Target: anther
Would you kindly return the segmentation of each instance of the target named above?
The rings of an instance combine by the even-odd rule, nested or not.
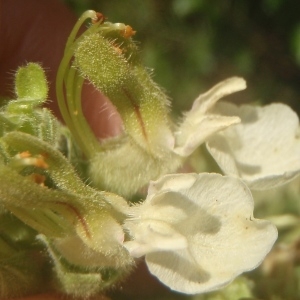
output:
[[[105,15],[99,12],[96,12],[96,19],[92,19],[92,23],[94,24],[98,23],[103,24],[106,19],[108,19],[104,16]]]
[[[136,34],[136,30],[135,32],[132,27],[128,25],[126,25],[124,30],[121,33],[122,36],[126,38],[128,38]]]

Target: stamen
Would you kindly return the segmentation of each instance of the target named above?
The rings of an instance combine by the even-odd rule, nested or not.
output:
[[[106,19],[108,19],[104,16],[105,15],[99,12],[96,12],[96,18],[92,18],[92,22],[93,24],[100,23],[98,24],[103,24]]]
[[[132,27],[130,25],[126,25],[124,30],[121,33],[122,36],[126,38],[130,38],[132,36],[136,34],[136,30],[135,32]]]
[[[20,152],[22,153],[17,154],[19,158],[26,158],[31,157],[31,153],[28,151],[23,151],[25,152]]]
[[[35,158],[35,161],[33,161],[33,165],[39,168],[46,169],[50,166],[45,162],[45,161],[43,156],[39,155],[39,156]]]
[[[45,183],[46,177],[44,175],[36,173],[34,173],[30,175],[30,178],[37,184],[43,187],[45,187]]]
[[[29,151],[25,151],[15,155],[14,160],[15,163],[18,162],[17,164],[23,166],[32,166],[43,169],[46,169],[50,166],[46,163],[45,158],[45,156],[43,155],[38,155],[32,156],[32,155]]]

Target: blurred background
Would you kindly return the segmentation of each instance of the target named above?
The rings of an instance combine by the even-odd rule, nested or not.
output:
[[[146,66],[155,70],[153,79],[162,86],[173,101],[176,110],[186,110],[197,96],[219,81],[231,76],[242,76],[247,80],[248,89],[232,97],[238,102],[284,102],[290,105],[296,111],[300,112],[300,1],[290,0],[179,0],[62,0],[79,15],[86,9],[93,9],[101,12],[108,17],[108,21],[124,23],[132,26],[137,32],[134,38],[140,44],[141,54]]]

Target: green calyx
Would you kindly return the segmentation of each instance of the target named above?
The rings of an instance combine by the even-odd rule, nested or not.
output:
[[[65,54],[59,69],[57,79],[57,95],[60,108],[65,121],[79,146],[90,161],[89,174],[93,185],[99,188],[119,193],[124,196],[129,197],[137,192],[141,187],[165,173],[173,171],[180,165],[181,161],[172,151],[174,140],[172,132],[172,123],[169,117],[169,105],[168,98],[152,79],[148,71],[142,64],[138,55],[138,49],[131,37],[134,33],[131,27],[120,23],[103,22],[103,18],[98,18],[96,12],[88,11],[82,15],[70,36],[65,49]],[[93,86],[110,100],[122,118],[124,132],[119,136],[105,140],[99,141],[92,131],[82,112],[81,99],[82,87],[85,79],[94,85]],[[78,30],[86,19],[92,19],[93,23],[87,30],[77,37]],[[125,158],[130,162],[129,169],[124,172],[120,164]],[[130,183],[125,178],[131,179]],[[143,172],[144,167],[147,171]]]
[[[169,127],[168,108],[168,101],[166,96],[152,80],[147,70],[142,66],[137,54],[138,50],[136,45],[128,35],[124,34],[129,26],[120,23],[114,24],[108,22],[92,24],[81,36],[75,38],[78,29],[86,18],[96,18],[96,12],[87,11],[79,20],[72,33],[66,46],[65,55],[60,66],[57,78],[57,92],[59,104],[65,121],[88,158],[93,157],[100,149],[99,143],[91,131],[83,115],[81,105],[81,90],[85,78],[89,81],[115,105],[122,118],[126,135],[132,137],[137,144],[152,155],[159,156],[162,148],[166,147],[163,141],[156,138],[160,133],[162,127],[167,131]],[[63,90],[65,86],[66,91],[65,96]],[[74,62],[71,60],[74,55]]]
[[[99,26],[99,31],[90,33],[86,32],[78,43],[74,53],[74,64],[84,77],[90,81],[100,91],[107,96],[117,109],[122,118],[126,134],[132,137],[138,145],[154,156],[159,156],[162,149],[167,146],[162,141],[158,141],[156,137],[160,135],[161,128],[169,128],[168,111],[168,103],[166,95],[160,89],[152,80],[148,72],[142,65],[136,57],[137,48],[131,38],[124,38],[120,32],[117,35],[112,26],[112,31],[106,33],[102,26],[106,26],[105,22],[104,24]],[[135,58],[131,58],[131,53]]]

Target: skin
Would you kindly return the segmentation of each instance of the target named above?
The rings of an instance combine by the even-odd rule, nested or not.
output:
[[[39,62],[46,71],[47,78],[50,85],[49,98],[47,105],[54,113],[59,118],[61,118],[56,101],[55,88],[55,78],[59,63],[63,53],[65,43],[70,32],[77,19],[77,18],[60,0],[0,0],[0,85],[1,97],[14,98],[13,81],[13,74],[18,67],[30,62]],[[122,122],[118,114],[111,103],[100,92],[95,90],[90,84],[86,84],[83,91],[82,98],[82,104],[85,115],[89,123],[95,134],[99,139],[116,135],[122,131]],[[168,293],[167,289],[158,283],[156,279],[148,273],[147,269],[143,261],[140,261],[130,277],[120,284],[114,291],[109,293],[110,297],[104,296],[99,296],[89,300],[106,300],[119,298],[125,296],[131,299],[140,299],[146,296],[150,297]],[[18,299],[19,300],[36,300],[38,299],[49,300],[69,299],[64,296],[56,294],[42,294]]]

